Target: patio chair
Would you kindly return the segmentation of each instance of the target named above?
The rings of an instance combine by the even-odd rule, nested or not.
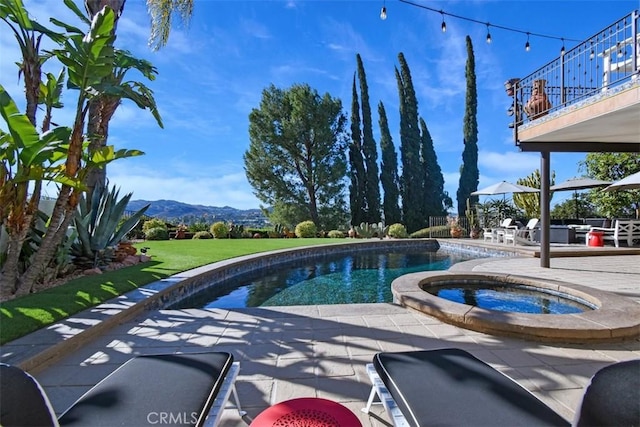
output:
[[[513,221],[512,218],[507,218],[502,221],[498,227],[483,228],[483,241],[489,241],[495,243],[499,243],[503,241],[504,234],[506,229],[512,229],[518,227],[512,225]]]
[[[640,240],[640,220],[628,219],[616,219],[612,228],[592,226],[588,232],[594,231],[603,233],[603,239],[613,241],[616,248],[619,247],[620,240],[626,240],[627,244],[629,247],[633,246],[634,240]],[[590,244],[587,237],[586,244]]]
[[[513,380],[464,350],[451,348],[437,350],[381,353],[375,354],[372,364],[367,364],[367,372],[372,382],[372,388],[367,405],[362,411],[368,413],[377,394],[395,427],[404,426],[418,427],[428,425],[455,426],[569,426],[570,423]],[[595,426],[631,425],[640,418],[640,388],[640,359],[615,364],[598,371],[585,391],[582,404],[576,413],[575,424],[580,427]]]
[[[47,396],[35,378],[17,367],[0,363],[0,425],[11,426],[18,425],[49,426],[84,425],[99,426],[168,424],[200,426],[206,424],[215,426],[232,393],[234,394],[235,406],[243,417],[234,383],[239,371],[239,362],[234,362],[232,354],[225,352],[208,352],[204,353],[148,355],[135,357],[125,363],[87,392],[57,419]]]
[[[521,229],[515,228],[506,228],[504,233],[503,242],[506,244],[510,243],[514,245],[517,243],[527,245],[534,244],[534,237],[533,232],[535,228],[538,225],[539,219],[537,218],[530,219],[525,227]]]

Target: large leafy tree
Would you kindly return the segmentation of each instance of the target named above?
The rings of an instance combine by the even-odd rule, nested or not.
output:
[[[577,206],[579,206],[579,212],[581,217],[588,218],[594,218],[600,216],[595,207],[588,199],[588,193],[584,192],[578,192],[573,196],[557,204],[551,209],[550,216],[555,219],[560,219],[575,218]]]
[[[423,205],[420,201],[422,194],[422,171],[420,157],[420,131],[418,125],[418,104],[409,67],[402,52],[398,56],[400,67],[399,71],[396,67],[395,71],[399,94],[400,116],[400,136],[401,142],[400,147],[402,167],[401,187],[403,222],[409,232],[415,231],[421,228],[424,216],[420,209]]]
[[[364,66],[361,57],[357,53],[357,71],[361,96],[362,124],[362,146],[366,171],[365,190],[365,196],[367,208],[365,221],[368,223],[377,223],[381,220],[380,205],[380,185],[378,175],[378,159],[376,142],[373,136],[373,130],[371,109],[369,100],[368,87]]]
[[[617,181],[627,176],[640,171],[640,154],[634,153],[589,153],[580,165],[586,170],[588,176],[602,180]],[[640,190],[622,190],[607,192],[596,190],[592,190],[589,194],[589,199],[598,211],[610,218],[621,217],[635,217],[640,210]]]
[[[428,218],[432,216],[442,216],[446,215],[447,208],[451,207],[452,202],[449,196],[444,190],[444,178],[440,167],[437,160],[437,156],[434,149],[433,141],[423,118],[419,119],[421,133],[421,158],[423,166],[423,193],[422,202],[425,204],[423,209],[425,221],[424,226],[428,226]]]
[[[366,200],[366,174],[362,149],[362,137],[360,127],[361,123],[360,118],[360,108],[356,84],[356,77],[354,74],[352,89],[351,122],[351,140],[349,146],[349,173],[351,182],[349,190],[350,200],[351,224],[355,226],[360,224],[365,221],[367,209]]]
[[[471,38],[466,36],[467,59],[465,72],[466,78],[466,89],[465,112],[463,123],[463,139],[464,147],[462,157],[463,163],[460,169],[460,173],[459,186],[457,192],[457,211],[460,216],[464,216],[467,204],[467,198],[472,206],[478,202],[478,196],[472,196],[471,193],[477,190],[479,181],[478,156],[477,95],[475,67],[475,60]]]
[[[401,212],[399,204],[400,195],[397,156],[391,135],[389,130],[386,112],[383,104],[381,101],[378,105],[379,120],[379,124],[381,135],[380,139],[381,153],[382,158],[381,165],[380,179],[384,195],[383,200],[383,210],[385,223],[390,225],[401,222]]]
[[[249,128],[250,146],[244,155],[245,169],[248,180],[260,200],[270,206],[289,204],[296,207],[292,211],[304,208],[307,217],[298,220],[310,219],[321,229],[328,229],[343,225],[346,218],[346,206],[344,200],[344,179],[346,175],[346,159],[344,154],[347,147],[346,118],[342,112],[341,100],[332,97],[327,93],[321,96],[307,84],[297,84],[287,89],[281,89],[272,85],[263,91],[259,107],[252,110],[249,116]]]

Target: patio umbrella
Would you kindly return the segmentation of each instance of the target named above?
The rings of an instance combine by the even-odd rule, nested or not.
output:
[[[631,189],[640,189],[640,171],[639,171],[620,180],[613,183],[604,189],[604,191],[626,190]]]
[[[497,195],[501,194],[505,195],[508,193],[533,193],[540,192],[540,190],[535,188],[517,184],[510,183],[505,181],[500,182],[479,190],[472,192],[471,195]],[[502,213],[500,210],[497,215],[502,219]]]
[[[471,195],[492,195],[512,193],[529,193],[538,192],[541,190],[523,185],[514,184],[504,181],[494,184],[488,187],[472,192]]]
[[[579,203],[577,195],[577,190],[589,189],[592,188],[603,187],[612,183],[609,181],[605,181],[591,178],[587,177],[580,177],[578,178],[572,178],[561,183],[554,185],[550,187],[550,191],[559,191],[574,190],[574,198],[576,210],[576,218],[579,218]]]

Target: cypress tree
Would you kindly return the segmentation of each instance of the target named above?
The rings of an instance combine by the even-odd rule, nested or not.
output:
[[[433,216],[442,216],[446,215],[446,208],[451,206],[451,199],[444,190],[444,180],[441,169],[438,163],[432,139],[427,127],[426,123],[422,117],[419,120],[421,131],[421,156],[423,164],[424,177],[423,192],[422,200],[424,204],[425,220],[425,226],[428,226],[428,217]]]
[[[362,146],[366,173],[365,184],[365,198],[367,209],[365,216],[365,222],[370,223],[377,223],[381,220],[380,205],[380,187],[378,175],[378,167],[377,163],[378,159],[376,143],[373,136],[372,118],[368,92],[368,87],[363,63],[359,54],[357,54],[357,71],[359,80],[361,101],[362,117]]]
[[[477,190],[479,181],[478,158],[478,148],[477,103],[477,96],[474,53],[471,39],[468,35],[466,38],[467,56],[468,56],[465,73],[466,77],[466,98],[465,113],[463,127],[463,136],[464,148],[462,156],[463,162],[460,171],[460,175],[459,186],[457,192],[457,205],[458,215],[465,216],[466,202],[469,197],[471,206],[478,202],[478,196],[471,196],[471,193]]]
[[[362,153],[362,149],[360,125],[360,110],[356,85],[356,78],[354,73],[352,92],[351,131],[351,142],[349,146],[350,176],[351,181],[350,190],[350,199],[351,225],[359,225],[365,221],[366,215],[365,186],[365,181],[366,177]]]
[[[382,156],[380,178],[384,195],[383,200],[383,209],[385,224],[389,225],[401,222],[401,213],[399,205],[399,197],[400,199],[397,155],[389,129],[386,112],[383,104],[381,101],[378,105],[379,118],[381,155]]]
[[[420,132],[418,126],[418,105],[409,68],[402,52],[398,56],[400,64],[400,71],[395,70],[399,93],[400,103],[400,133],[401,143],[400,147],[402,167],[401,188],[403,220],[408,232],[414,232],[422,227],[424,214],[422,211],[420,199],[422,195],[422,176],[420,158]]]

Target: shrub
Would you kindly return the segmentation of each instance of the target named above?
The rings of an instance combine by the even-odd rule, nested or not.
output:
[[[153,219],[146,220],[143,225],[142,229],[145,234],[146,235],[149,230],[156,228],[162,228],[166,231],[167,230],[167,226],[165,222],[163,220],[155,218],[151,218]]]
[[[448,232],[450,226],[446,225],[430,227],[428,227],[414,232],[409,235],[410,238],[429,238],[431,234],[435,234],[444,232]]]
[[[167,229],[163,227],[157,227],[149,229],[145,233],[145,238],[148,240],[169,240],[169,235]]]
[[[192,239],[212,239],[213,237],[211,233],[207,231],[198,231],[193,235]]]
[[[210,228],[210,230],[214,238],[218,239],[222,239],[229,238],[229,229],[226,223],[220,221],[213,224]]]
[[[299,238],[312,238],[316,237],[317,232],[317,228],[313,221],[307,220],[309,221],[304,221],[298,224],[295,228],[295,235]]]
[[[332,230],[328,232],[328,237],[331,238],[346,238],[345,233],[339,230]]]
[[[196,233],[202,231],[208,231],[209,227],[208,226],[205,222],[194,222],[188,226],[188,231]]]
[[[399,223],[395,223],[397,224],[393,224],[389,227],[388,234],[390,237],[399,238],[407,238],[408,234],[404,225]]]

